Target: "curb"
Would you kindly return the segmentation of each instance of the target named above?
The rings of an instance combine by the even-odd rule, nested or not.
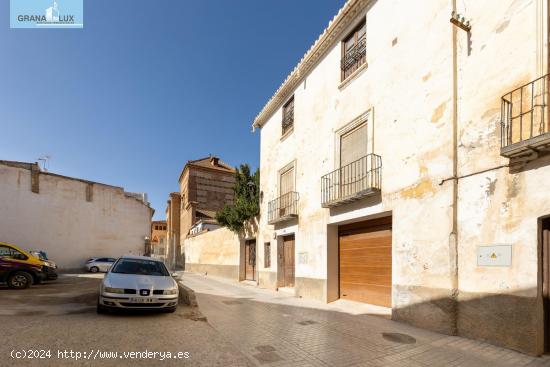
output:
[[[184,285],[178,280],[177,282],[179,291],[179,295],[178,299],[180,304],[184,304],[190,306],[192,309],[190,313],[188,313],[188,318],[194,321],[202,321],[207,322],[207,318],[200,312],[194,291],[188,287]]]
[[[188,287],[184,285],[178,280],[177,282],[179,290],[179,302],[187,305],[194,308],[198,308],[198,304],[194,291]]]

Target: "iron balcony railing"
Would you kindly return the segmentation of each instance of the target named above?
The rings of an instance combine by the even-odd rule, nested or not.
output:
[[[294,117],[294,107],[292,106],[285,110],[284,110],[283,114],[282,125],[282,131],[283,135],[293,127]]]
[[[375,194],[381,190],[381,179],[382,161],[381,156],[374,154],[369,154],[363,157],[321,177],[322,203],[322,207],[330,207],[357,200],[367,196]]]
[[[534,139],[539,140],[542,138],[550,138],[550,135],[544,136],[550,132],[549,126],[548,105],[548,93],[549,73],[531,82],[521,86],[506,94],[502,97],[501,112],[501,153],[506,156],[512,155],[520,149],[522,145],[530,146]]]
[[[299,193],[291,191],[273,200],[268,203],[268,222],[270,224],[294,218],[298,216],[298,211]]]
[[[360,65],[365,61],[366,53],[366,35],[362,35],[358,40],[356,44],[348,49],[343,56],[341,60],[341,70],[344,72],[350,71],[350,69],[354,69]]]

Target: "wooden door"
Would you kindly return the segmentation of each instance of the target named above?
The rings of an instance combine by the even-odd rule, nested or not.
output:
[[[245,280],[255,280],[255,276],[256,254],[256,240],[250,240],[245,242]]]
[[[542,272],[543,280],[542,278],[543,298],[544,322],[544,344],[545,353],[550,352],[550,231],[547,229],[543,229],[542,234]]]
[[[392,277],[392,244],[391,223],[383,223],[383,221],[370,222],[362,223],[363,228],[357,225],[347,230],[340,231],[339,240],[339,273],[340,298],[358,301],[387,307],[391,307]]]
[[[292,235],[284,236],[282,241],[278,241],[277,254],[278,252],[277,261],[277,282],[279,287],[294,287],[295,283],[295,238],[294,234]]]

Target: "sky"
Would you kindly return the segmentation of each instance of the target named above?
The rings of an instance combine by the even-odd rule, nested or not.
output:
[[[234,167],[244,162],[257,169],[259,162],[259,132],[250,132],[253,119],[320,34],[345,1],[335,0],[84,0],[84,29],[9,29],[9,0],[1,0],[0,8],[0,160],[34,162],[41,156],[50,155],[49,170],[56,173],[124,187],[126,191],[147,193],[157,219],[165,219],[166,200],[170,192],[178,191],[178,177],[186,162],[213,154]]]

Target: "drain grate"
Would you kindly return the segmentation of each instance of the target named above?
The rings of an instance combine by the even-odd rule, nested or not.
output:
[[[304,326],[307,325],[315,324],[318,323],[312,320],[304,320],[306,321],[297,322],[297,324],[304,325]]]
[[[258,345],[260,346],[256,346],[255,349],[261,352],[265,352],[264,353],[268,352],[272,352],[276,350],[276,348],[270,345]]]
[[[406,344],[412,344],[416,343],[416,339],[413,337],[405,334],[397,333],[382,333],[382,337],[387,340],[392,342]]]

